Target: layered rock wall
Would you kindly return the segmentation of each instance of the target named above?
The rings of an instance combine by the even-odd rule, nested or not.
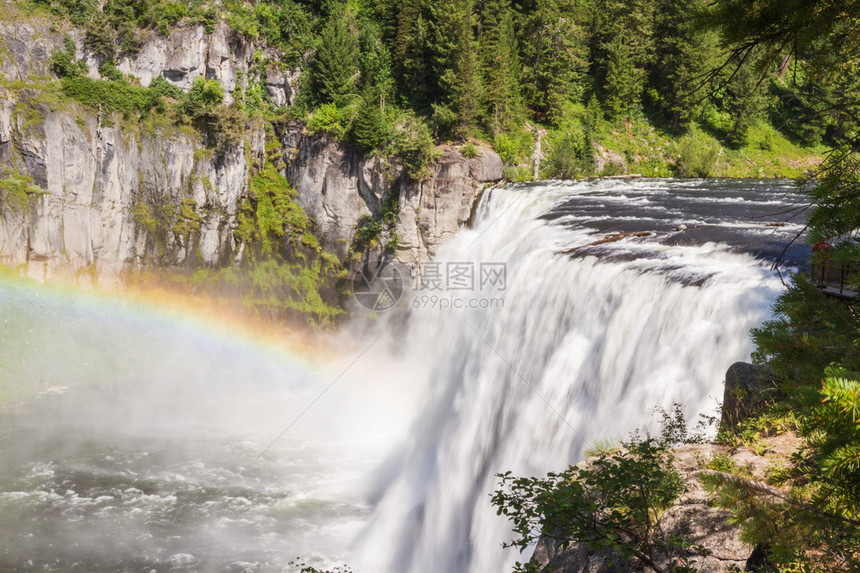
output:
[[[242,256],[233,239],[240,203],[250,195],[250,178],[265,159],[265,132],[260,121],[249,127],[245,141],[219,153],[205,147],[200,133],[168,121],[131,121],[64,100],[50,70],[50,54],[63,46],[63,33],[68,33],[77,44],[77,56],[87,60],[90,75],[97,77],[97,61],[84,51],[82,30],[60,30],[47,21],[34,18],[0,22],[0,172],[29,175],[47,194],[31,198],[25,209],[15,209],[0,202],[0,262],[41,280],[70,277],[83,284],[117,285],[126,271],[147,266],[218,266]],[[406,177],[398,166],[377,157],[363,156],[353,145],[308,133],[299,122],[282,125],[277,133],[285,150],[283,173],[298,191],[298,200],[316,224],[315,230],[324,247],[344,258],[348,255],[361,216],[379,216],[384,199],[394,192],[400,197],[394,228],[400,239],[396,257],[406,263],[425,261],[468,220],[472,206],[485,184],[502,178],[502,161],[487,147],[476,158],[465,158],[455,147],[445,147],[430,176],[417,182]],[[219,21],[210,35],[199,25],[173,30],[167,37],[149,31],[138,54],[118,60],[118,69],[137,77],[144,86],[158,75],[187,90],[196,76],[218,79],[229,94],[248,70],[257,48]],[[296,73],[276,67],[266,70],[264,79],[273,102],[290,103]]]

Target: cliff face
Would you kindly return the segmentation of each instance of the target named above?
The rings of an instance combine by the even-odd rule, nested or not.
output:
[[[7,207],[0,222],[0,263],[13,267],[23,266],[28,276],[41,280],[72,277],[85,284],[97,279],[103,285],[114,285],[123,271],[148,262],[179,266],[192,260],[213,265],[229,256],[233,249],[232,234],[241,197],[246,195],[249,169],[241,144],[219,156],[206,152],[195,138],[163,130],[147,133],[130,132],[117,123],[107,126],[101,116],[81,109],[54,111],[46,104],[7,89],[0,92],[0,162],[30,176],[48,194],[31,200],[27,208],[14,210]],[[193,233],[183,233],[181,214],[169,220],[170,229],[158,229],[169,222],[164,211],[184,206],[200,217],[186,216]],[[252,156],[262,154],[262,136],[249,138]]]
[[[13,209],[0,203],[0,264],[20,268],[33,279],[71,278],[85,285],[96,281],[102,286],[116,286],[125,271],[147,265],[185,266],[225,264],[240,256],[233,238],[239,206],[249,193],[249,179],[266,158],[263,125],[250,126],[245,141],[219,153],[204,147],[202,137],[191,129],[153,122],[126,122],[118,115],[102,114],[62,99],[49,73],[51,52],[62,47],[62,35],[44,21],[30,20],[0,23],[0,71],[3,81],[0,88],[0,165],[30,176],[47,194],[31,198],[26,209]],[[397,166],[387,166],[381,159],[363,156],[351,145],[306,133],[301,125],[293,122],[281,130],[280,137],[287,150],[283,172],[298,191],[298,200],[315,222],[323,246],[343,257],[348,253],[360,216],[378,216],[384,197],[398,191],[401,198],[395,227],[402,238],[396,256],[403,261],[426,260],[467,218],[483,183],[502,178],[502,161],[490,149],[469,160],[452,148],[446,151],[428,179],[409,181]],[[220,22],[209,35],[199,26],[177,29],[166,37],[151,32],[137,56],[117,61],[117,68],[138,77],[144,86],[159,75],[186,90],[196,75],[220,80],[228,95],[245,75],[256,48]],[[263,77],[273,103],[290,103],[296,72],[270,67]],[[82,31],[68,30],[95,78],[97,62],[83,51]]]
[[[398,260],[406,264],[429,260],[443,242],[455,234],[470,217],[472,206],[486,184],[502,179],[503,161],[492,151],[483,147],[477,157],[467,159],[454,147],[443,148],[441,158],[432,168],[430,177],[418,181],[408,179],[399,167],[376,157],[362,157],[353,146],[318,136],[306,134],[299,123],[290,123],[280,133],[281,140],[288,152],[285,158],[287,177],[298,191],[300,203],[317,223],[319,233],[325,244],[342,257],[347,253],[360,217],[378,214],[389,193],[400,193],[395,230],[400,238],[396,254]]]

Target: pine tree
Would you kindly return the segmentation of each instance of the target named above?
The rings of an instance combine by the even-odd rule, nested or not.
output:
[[[353,131],[353,140],[362,151],[372,151],[379,148],[385,139],[385,125],[379,98],[371,90],[367,90],[362,98],[352,127]]]
[[[608,46],[607,50],[606,73],[604,84],[604,89],[606,93],[605,104],[610,117],[617,119],[627,113],[639,104],[643,90],[645,73],[643,69],[637,66],[632,56],[630,46],[620,37],[616,37]]]
[[[319,43],[311,68],[312,87],[316,101],[321,104],[332,103],[341,106],[351,97],[355,96],[360,74],[358,69],[359,47],[357,36],[352,23],[343,11],[332,15],[324,25],[320,34]]]
[[[473,27],[474,23],[473,0],[441,0],[430,5],[429,10],[431,17],[434,77],[438,78],[437,88],[433,94],[433,109],[438,131],[460,137],[464,137],[477,126],[481,86]]]
[[[522,31],[520,42],[522,68],[521,83],[526,104],[541,118],[547,118],[551,121],[559,121],[566,101],[580,101],[585,88],[585,74],[588,64],[588,54],[585,29],[583,25],[584,16],[574,3],[566,0],[537,0],[533,9],[522,13],[520,27]]]
[[[434,82],[431,68],[432,60],[430,36],[430,24],[423,8],[423,0],[404,0],[397,5],[396,29],[394,35],[392,53],[399,91],[412,106],[422,112],[428,112],[433,98]]]
[[[710,85],[706,80],[707,72],[720,64],[718,60],[722,55],[717,48],[715,32],[699,28],[694,19],[703,6],[702,0],[661,0],[658,4],[655,32],[655,55],[650,74],[652,104],[668,123],[671,131],[677,133],[693,118],[700,115]]]
[[[591,33],[591,55],[592,75],[596,83],[602,90],[607,103],[607,110],[614,119],[640,106],[646,78],[645,71],[651,63],[654,55],[654,0],[596,0],[592,6]]]
[[[766,105],[767,84],[761,74],[751,62],[746,62],[737,69],[725,72],[731,74],[724,87],[723,108],[733,120],[732,126],[726,137],[726,142],[733,147],[740,147],[744,144],[749,127],[761,118]]]
[[[520,116],[521,101],[519,83],[519,64],[512,12],[509,0],[486,0],[481,11],[481,25],[480,48],[482,77],[485,88],[485,100],[487,108],[487,128],[493,136],[510,129]]]

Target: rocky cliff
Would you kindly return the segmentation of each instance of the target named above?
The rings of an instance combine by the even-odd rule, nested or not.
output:
[[[103,286],[114,286],[123,272],[148,262],[178,266],[191,261],[214,265],[231,255],[233,248],[232,231],[241,199],[247,194],[249,170],[263,151],[261,129],[249,130],[249,158],[240,144],[218,155],[205,150],[197,137],[166,128],[148,131],[123,127],[121,123],[76,106],[55,109],[39,99],[39,92],[25,90],[17,92],[0,88],[0,160],[6,166],[32,177],[35,184],[49,193],[31,199],[24,209],[12,209],[7,205],[0,220],[0,264],[22,268],[28,276],[41,280],[70,277],[85,285],[97,280]],[[191,232],[183,232],[183,221]]]
[[[84,284],[116,285],[127,270],[150,265],[173,266],[220,265],[241,256],[233,238],[239,207],[250,191],[249,179],[266,159],[264,126],[260,120],[247,127],[246,141],[216,152],[206,148],[204,138],[192,128],[156,121],[128,121],[116,114],[106,114],[65,99],[50,72],[50,53],[62,47],[64,32],[74,39],[78,57],[87,61],[90,76],[97,77],[97,60],[84,50],[81,30],[58,30],[54,24],[33,17],[22,21],[19,15],[0,23],[0,163],[7,173],[25,174],[48,193],[31,197],[23,209],[0,204],[0,264],[18,268],[40,281],[62,276]],[[286,152],[281,170],[298,192],[298,201],[314,221],[323,246],[344,258],[349,252],[361,216],[378,217],[384,199],[394,192],[400,195],[393,232],[401,236],[395,255],[404,263],[425,260],[468,219],[474,201],[485,184],[502,178],[502,161],[490,149],[482,149],[478,158],[465,158],[454,147],[445,148],[430,177],[417,181],[409,180],[398,166],[378,158],[364,156],[349,144],[307,133],[300,123],[288,123],[277,131]],[[228,96],[246,76],[254,53],[259,49],[219,21],[210,35],[199,25],[174,30],[167,36],[149,32],[139,53],[119,59],[117,68],[138,78],[142,86],[159,76],[187,91],[196,75],[219,80]],[[262,77],[273,103],[289,104],[293,95],[296,72],[269,64]],[[277,54],[271,52],[269,61],[277,62]]]
[[[431,176],[420,180],[409,180],[401,168],[376,157],[362,157],[353,146],[322,137],[307,134],[300,124],[290,123],[281,130],[280,139],[287,150],[285,174],[298,191],[300,203],[317,223],[319,233],[325,243],[341,256],[346,254],[360,216],[378,214],[389,193],[399,194],[395,231],[399,237],[397,259],[406,264],[427,260],[434,255],[439,245],[455,234],[462,225],[469,220],[473,204],[486,184],[502,179],[503,161],[491,150],[483,146],[476,157],[466,159],[456,147],[448,146],[440,149],[441,157],[431,170]]]
[[[264,80],[271,102],[277,106],[291,104],[294,100],[299,70],[290,70],[280,64],[278,51],[263,44],[256,44],[233,30],[224,21],[217,21],[212,32],[207,34],[202,24],[173,29],[167,36],[151,30],[143,30],[140,50],[135,53],[117,56],[116,67],[122,72],[137,77],[143,86],[148,86],[153,79],[160,76],[183,90],[189,89],[194,78],[199,76],[218,80],[223,86],[227,103],[231,103],[236,89],[246,87],[254,60],[265,61]],[[101,61],[84,47],[84,31],[44,19],[25,17],[16,9],[10,0],[3,0],[0,9],[3,20],[0,24],[0,74],[7,80],[25,81],[50,76],[50,58],[53,51],[63,48],[63,34],[68,34],[75,44],[76,56],[84,60],[87,66],[87,75],[95,79],[99,78],[98,67]]]

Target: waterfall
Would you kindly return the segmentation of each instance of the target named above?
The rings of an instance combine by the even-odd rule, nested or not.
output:
[[[512,538],[509,523],[496,515],[489,501],[500,472],[509,470],[519,475],[542,475],[581,460],[584,448],[599,439],[620,439],[635,428],[652,429],[653,408],[682,404],[689,418],[716,411],[727,366],[749,357],[752,346],[748,332],[768,317],[770,304],[783,287],[768,263],[753,254],[769,253],[795,229],[767,222],[794,193],[783,183],[650,181],[594,182],[512,186],[495,189],[482,199],[473,228],[463,231],[441,250],[435,260],[436,270],[457,266],[474,269],[476,284],[481,263],[504,268],[504,284],[475,285],[466,290],[415,291],[405,344],[408,352],[433,366],[410,382],[427,387],[426,405],[401,448],[377,475],[378,498],[372,521],[357,542],[355,566],[370,573],[481,573],[509,571],[515,561],[530,557],[500,546]],[[617,240],[601,241],[612,231],[638,232]],[[676,231],[682,222],[691,229]]]

